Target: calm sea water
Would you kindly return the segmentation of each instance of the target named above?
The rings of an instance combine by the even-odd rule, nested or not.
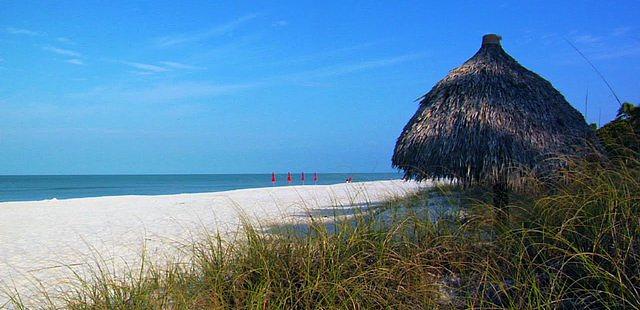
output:
[[[91,175],[69,176],[0,176],[0,202],[11,201],[30,201],[57,198],[57,199],[124,195],[153,195],[210,192],[249,188],[268,187],[272,186],[271,179],[271,174],[220,174],[206,175]],[[354,182],[399,179],[402,175],[395,173],[358,173],[354,174],[338,173],[327,173],[325,174],[318,174],[319,180],[316,184],[335,184],[345,182],[346,178],[351,176]],[[278,174],[276,186],[287,186],[286,175]],[[292,185],[301,185],[300,174],[294,174]],[[313,184],[313,174],[307,174],[305,185]]]

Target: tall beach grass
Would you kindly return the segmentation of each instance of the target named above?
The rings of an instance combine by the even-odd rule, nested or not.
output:
[[[312,214],[306,224],[275,227],[258,227],[245,220],[242,234],[233,241],[214,234],[192,246],[193,260],[186,264],[153,265],[151,260],[142,271],[119,276],[97,270],[90,279],[83,278],[74,289],[50,298],[45,308],[94,309],[333,309],[337,308],[356,309],[506,308],[517,309],[638,309],[640,304],[640,171],[637,156],[616,164],[575,160],[553,180],[537,180],[536,191],[514,196],[508,216],[497,216],[489,192],[481,188],[463,190],[449,186],[437,190],[425,191],[361,210],[352,217],[333,216],[329,222]],[[456,206],[438,213],[431,212],[434,201]],[[21,299],[15,299],[13,306],[21,309]]]

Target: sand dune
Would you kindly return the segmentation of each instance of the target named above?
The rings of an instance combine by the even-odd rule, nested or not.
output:
[[[137,266],[144,247],[151,259],[159,261],[181,255],[180,246],[198,239],[203,232],[219,231],[225,235],[237,231],[242,214],[252,221],[264,225],[304,219],[308,211],[377,202],[414,191],[429,184],[425,183],[405,182],[397,180],[330,185],[276,187],[208,193],[149,196],[118,196],[74,199],[0,203],[0,287],[12,287],[28,298],[35,298],[32,294],[40,285],[48,290],[58,287],[63,287],[73,271],[83,274],[91,261],[101,261],[117,272],[128,266]],[[0,293],[0,305],[7,298]]]

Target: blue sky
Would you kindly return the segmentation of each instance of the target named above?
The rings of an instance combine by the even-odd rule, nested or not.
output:
[[[573,42],[602,71],[623,101],[640,102],[640,25],[637,17],[640,1],[420,1],[412,2],[334,1],[249,2],[127,1],[0,1],[0,174],[237,173],[303,171],[380,172],[391,171],[390,160],[396,137],[418,106],[414,100],[429,90],[440,79],[475,53],[484,33],[501,33],[505,49],[524,65],[551,81],[579,111],[584,112],[585,95],[588,91],[587,121],[605,123],[614,117],[617,104],[601,80],[565,40]]]

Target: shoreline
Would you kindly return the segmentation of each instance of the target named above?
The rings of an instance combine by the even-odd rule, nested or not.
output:
[[[89,196],[83,197],[59,198],[53,198],[37,200],[20,200],[0,201],[0,208],[5,204],[28,204],[37,203],[56,202],[73,200],[96,199],[123,198],[129,197],[133,198],[144,197],[159,197],[157,198],[167,197],[193,195],[207,195],[227,193],[242,191],[276,189],[284,188],[285,189],[305,189],[309,187],[327,187],[345,184],[350,184],[355,185],[360,184],[384,182],[406,182],[401,179],[393,179],[391,180],[363,181],[350,183],[342,182],[344,183],[326,184],[311,184],[281,185],[265,187],[254,187],[233,189],[216,191],[192,192],[188,192],[165,194],[136,194],[114,195]]]
[[[55,199],[90,198],[108,196],[122,196],[143,195],[147,196],[218,192],[243,189],[272,187],[272,176],[268,174],[203,174],[193,175],[186,174],[182,175],[65,175],[43,176],[39,175],[27,176],[0,176],[0,203],[5,202],[37,201]],[[306,185],[331,185],[343,183],[348,176],[353,176],[356,181],[360,182],[402,179],[402,175],[394,173],[354,173],[349,175],[338,173],[319,174],[320,179],[314,184],[313,175],[309,175],[304,185],[299,176],[295,177],[292,183],[286,183],[286,175],[277,174],[277,187]]]
[[[220,233],[224,236],[229,236],[238,231],[243,219],[248,219],[250,223],[264,225],[308,220],[309,211],[380,203],[385,200],[404,195],[432,185],[427,182],[420,183],[393,180],[323,185],[299,185],[241,189],[217,192],[162,195],[131,195],[7,202],[0,203],[0,273],[5,276],[0,280],[0,287],[14,288],[27,296],[34,291],[34,280],[42,281],[43,286],[53,289],[70,280],[71,271],[86,275],[90,265],[98,258],[116,273],[139,262],[144,248],[146,254],[158,261],[170,261],[180,255],[180,247],[191,244],[207,233]],[[3,293],[0,289],[0,306],[3,302]]]

